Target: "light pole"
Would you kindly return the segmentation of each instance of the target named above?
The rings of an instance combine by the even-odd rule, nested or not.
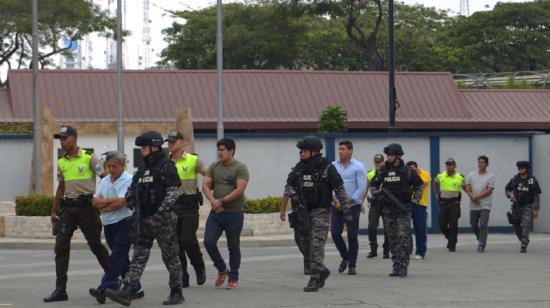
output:
[[[389,40],[389,53],[388,57],[389,63],[389,121],[388,131],[392,131],[396,130],[395,129],[396,98],[395,79],[395,62],[394,29],[394,0],[389,0],[388,5],[388,18]]]
[[[38,0],[32,0],[32,69],[33,91],[33,132],[34,154],[34,158],[35,162],[34,167],[34,193],[42,193],[41,150],[41,111],[39,89],[39,67],[38,44]]]
[[[217,100],[218,106],[217,129],[217,140],[224,138],[224,105],[223,82],[223,35],[222,22],[223,16],[222,5],[222,0],[217,0]]]
[[[117,92],[117,150],[122,153],[124,153],[124,138],[123,115],[123,66],[122,57],[123,59],[122,50],[122,0],[117,0],[117,28],[116,32],[117,38],[117,86],[116,84]]]

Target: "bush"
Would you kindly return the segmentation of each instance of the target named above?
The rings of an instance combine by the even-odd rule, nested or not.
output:
[[[54,196],[40,195],[29,195],[27,196],[17,196],[15,201],[16,205],[15,210],[17,216],[50,216],[51,210],[54,200]]]
[[[327,106],[322,112],[319,122],[319,126],[318,131],[321,133],[330,133],[343,132],[347,131],[347,112],[340,106]]]
[[[268,196],[267,198],[257,199],[248,199],[245,201],[244,210],[245,213],[255,214],[266,213],[272,213],[279,212],[279,208],[281,203],[281,197]]]

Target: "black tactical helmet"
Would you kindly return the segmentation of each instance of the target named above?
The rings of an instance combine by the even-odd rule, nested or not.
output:
[[[528,161],[518,161],[517,160],[516,165],[518,169],[521,168],[525,168],[530,169],[530,162]]]
[[[302,139],[298,141],[297,146],[299,149],[304,150],[308,150],[313,151],[320,152],[323,147],[321,140],[321,139],[315,136],[307,136]]]
[[[405,155],[401,146],[402,145],[395,143],[391,143],[393,144],[390,144],[384,148],[384,153],[387,155],[393,154],[399,156]]]
[[[148,131],[135,138],[135,145],[140,147],[143,146],[162,146],[164,142],[161,134],[155,131]]]

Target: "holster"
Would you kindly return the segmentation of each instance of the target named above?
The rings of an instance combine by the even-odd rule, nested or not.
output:
[[[288,214],[288,219],[290,228],[295,228],[297,226],[297,222],[298,218],[297,216],[298,214],[294,212],[292,212]]]

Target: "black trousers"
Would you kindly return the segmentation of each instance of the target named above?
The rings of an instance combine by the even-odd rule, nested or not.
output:
[[[440,204],[439,207],[438,219],[441,232],[442,232],[448,241],[448,248],[454,248],[456,247],[458,231],[458,221],[461,215],[460,203],[457,201],[452,203],[444,204]]]
[[[379,225],[380,218],[384,219],[382,212],[382,207],[379,205],[373,205],[369,208],[368,219],[369,219],[368,226],[368,236],[371,250],[376,251],[378,246],[377,241],[377,229]],[[387,254],[389,250],[389,244],[386,231],[384,228],[384,237],[383,250],[384,254]]]
[[[187,271],[187,256],[189,259],[191,264],[196,272],[204,271],[205,266],[201,249],[197,237],[197,231],[199,223],[199,206],[197,202],[191,200],[182,202],[180,197],[177,206],[176,204],[178,217],[176,229],[178,238],[179,252],[179,257],[183,273],[182,278],[184,280],[189,280],[189,275]]]

